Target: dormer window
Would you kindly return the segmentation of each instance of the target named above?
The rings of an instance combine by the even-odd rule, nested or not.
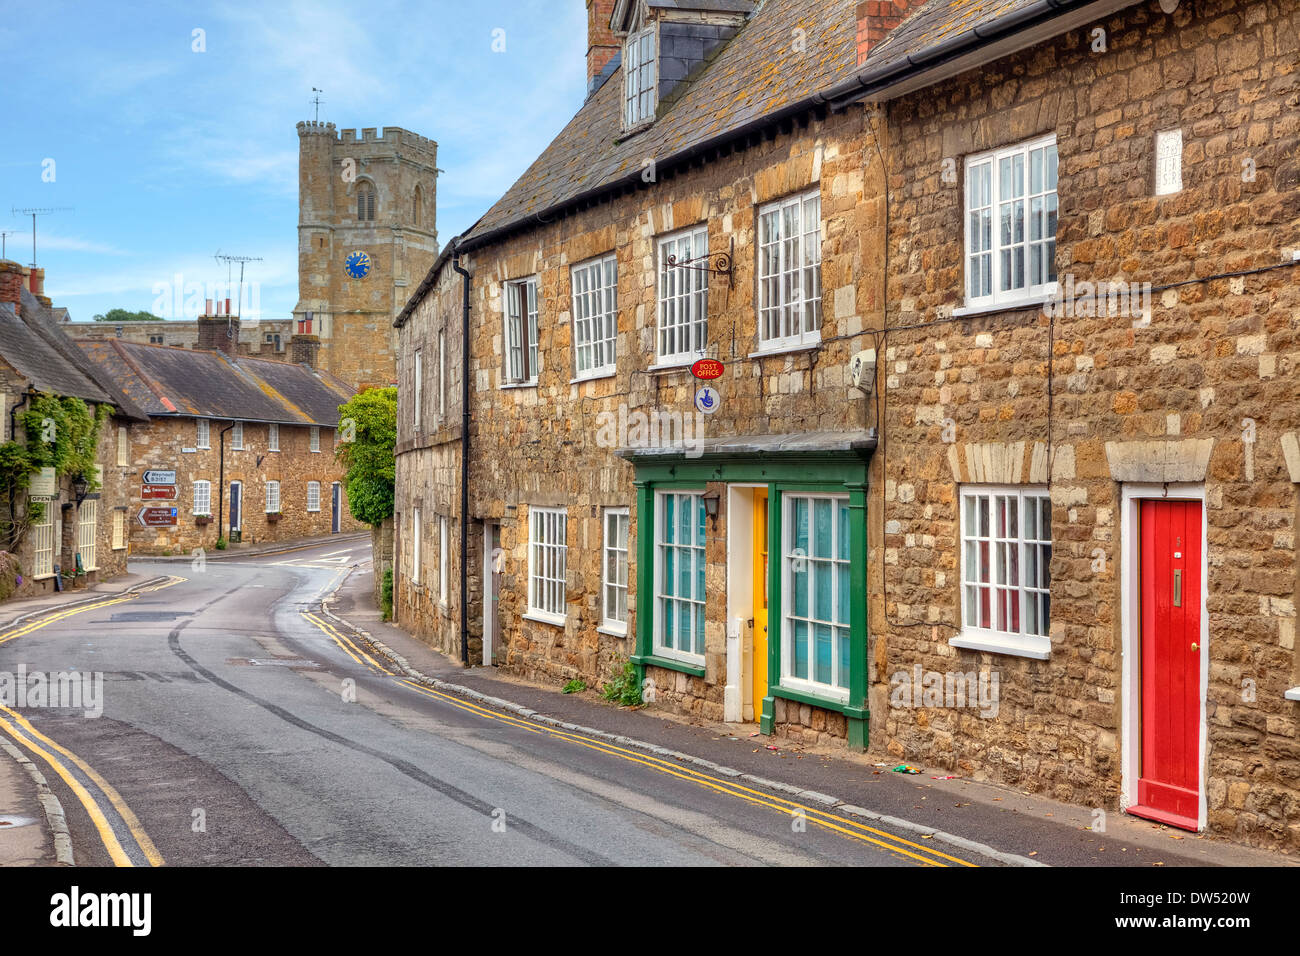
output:
[[[653,120],[656,107],[656,33],[653,25],[648,28],[630,35],[625,45],[623,58],[625,79],[624,114],[624,125],[627,130],[637,127]]]

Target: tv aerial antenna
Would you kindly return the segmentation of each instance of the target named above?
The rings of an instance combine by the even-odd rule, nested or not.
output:
[[[319,123],[319,107],[321,102],[320,93],[325,92],[321,89],[312,87],[312,92],[317,94],[312,101],[315,106],[315,122]]]
[[[18,235],[19,233],[15,231],[0,231],[0,259],[6,259],[7,257],[6,249],[7,243],[7,237],[11,235]]]
[[[37,217],[61,211],[72,211],[74,207],[34,207],[24,208],[12,207],[11,212],[15,215],[32,216],[32,267],[36,267],[36,249]]]
[[[238,263],[240,267],[239,289],[237,301],[237,306],[242,317],[242,289],[244,278],[245,265],[250,262],[260,262],[264,260],[260,257],[239,256],[231,255],[222,255],[219,250],[213,257],[218,260],[226,262],[228,267],[228,289],[230,280],[229,276],[234,264]],[[231,318],[228,314],[228,334],[231,326]]]

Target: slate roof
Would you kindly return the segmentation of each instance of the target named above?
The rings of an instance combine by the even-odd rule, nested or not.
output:
[[[584,105],[539,158],[465,236],[467,242],[501,226],[524,221],[555,206],[633,175],[639,178],[646,158],[662,163],[700,142],[724,135],[800,102],[856,66],[856,2],[852,0],[768,0],[724,47],[705,71],[672,103],[650,128],[621,142],[621,87],[619,82],[606,82]],[[805,30],[807,44],[804,53],[791,48],[796,27]]]
[[[17,314],[10,303],[0,303],[0,355],[37,390],[49,394],[75,397],[98,403],[111,402],[109,392],[96,381],[91,368],[70,340],[62,331],[48,308],[23,287]]]
[[[151,417],[196,417],[302,425],[337,426],[339,405],[352,397],[353,391],[330,374],[291,363],[248,357],[233,358],[219,352],[130,343],[114,339],[105,341],[84,340],[77,343],[87,356],[116,384],[117,390]]]
[[[871,49],[862,67],[826,93],[829,99],[837,101],[844,92],[864,86],[885,85],[889,82],[943,63],[963,53],[973,52],[998,40],[1066,16],[1093,4],[1096,0],[931,0],[914,10],[881,41]],[[1089,18],[1100,18],[1108,13],[1134,4],[1135,0],[1115,0],[1096,9]],[[870,79],[866,84],[859,82],[857,76]]]
[[[685,90],[665,104],[651,127],[621,141],[622,84],[617,81],[618,55],[602,72],[603,82],[561,132],[505,194],[466,232],[446,245],[393,324],[401,326],[432,287],[445,263],[459,250],[467,252],[513,230],[547,222],[568,204],[603,195],[617,186],[639,182],[645,159],[664,166],[744,134],[749,127],[801,113],[814,106],[852,101],[959,56],[999,55],[994,44],[1089,7],[1095,0],[932,0],[919,7],[871,51],[861,68],[856,61],[857,0],[766,0]],[[750,0],[647,0],[654,6],[746,10]],[[794,29],[804,30],[805,51],[793,50]],[[1101,6],[1120,9],[1135,0],[1114,0]]]

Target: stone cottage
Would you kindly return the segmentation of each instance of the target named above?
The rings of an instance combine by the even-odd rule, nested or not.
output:
[[[200,319],[200,342],[228,343],[227,348],[189,349],[137,344],[116,340],[77,343],[124,402],[140,409],[144,422],[130,426],[125,457],[131,492],[129,532],[132,551],[143,553],[187,553],[197,548],[212,549],[220,537],[233,544],[263,542],[364,530],[347,509],[343,468],[334,455],[340,405],[352,397],[352,390],[329,374],[304,365],[232,354],[237,335],[223,335],[231,319]],[[219,334],[204,335],[206,322]]]
[[[0,491],[0,598],[38,596],[63,586],[80,587],[126,572],[128,542],[125,535],[128,487],[120,459],[123,437],[140,418],[135,410],[120,402],[60,327],[58,318],[43,290],[44,270],[0,259],[0,444],[14,442],[22,446],[41,441],[58,442],[58,420],[47,418],[36,435],[25,426],[23,415],[44,400],[73,398],[83,401],[91,417],[99,420],[94,474],[77,474],[51,466],[31,475],[26,489],[9,486]],[[100,408],[108,408],[107,417],[101,417]]]
[[[867,463],[874,443],[865,396],[848,382],[851,358],[869,347],[884,278],[882,173],[865,108],[832,112],[819,94],[857,65],[853,3],[697,1],[674,4],[591,2],[590,94],[572,121],[508,193],[442,255],[400,317],[396,616],[438,646],[544,681],[600,680],[631,660],[658,704],[715,719],[760,720],[765,731],[795,723],[866,744]],[[697,406],[701,385],[691,367],[704,358],[720,371]],[[459,589],[461,533],[465,540],[465,604]],[[787,556],[801,549],[810,556],[797,573]],[[467,304],[469,363],[460,362]]]
[[[713,719],[756,721],[763,732],[861,747],[1171,824],[1293,849],[1300,847],[1300,665],[1294,638],[1299,413],[1294,399],[1299,223],[1297,4],[1224,0],[1165,11],[1155,2],[891,3],[591,0],[587,101],[547,150],[473,227],[448,245],[400,315],[396,616],[437,647],[541,681],[601,680],[631,660],[652,706]]]

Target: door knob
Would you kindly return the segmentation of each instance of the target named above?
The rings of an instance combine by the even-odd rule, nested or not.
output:
[[[1199,647],[1198,643],[1194,642],[1191,645],[1191,650],[1194,651],[1198,651]]]

